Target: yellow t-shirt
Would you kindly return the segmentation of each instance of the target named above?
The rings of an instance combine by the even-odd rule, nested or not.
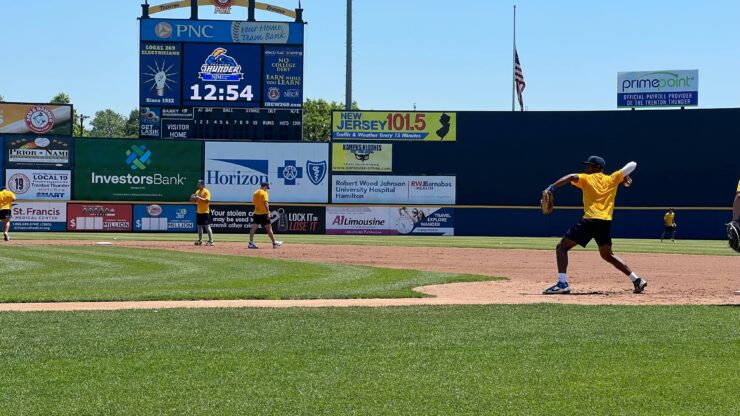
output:
[[[199,199],[195,201],[197,205],[196,213],[200,214],[209,213],[210,211],[209,204],[210,206],[211,193],[205,188],[201,190],[196,190],[195,195],[206,199],[209,201],[204,201]]]
[[[16,195],[11,191],[7,189],[0,191],[0,210],[10,210],[12,202],[16,200]]]
[[[738,183],[737,192],[740,192],[740,180]]]
[[[600,172],[592,174],[578,174],[579,180],[572,184],[583,190],[584,219],[591,219],[612,220],[612,216],[615,204],[616,193],[619,185],[625,178],[620,169],[609,176]]]
[[[263,215],[268,213],[265,207],[265,202],[269,202],[269,198],[267,192],[261,189],[260,189],[253,193],[254,213],[256,215]]]
[[[671,226],[674,224],[675,214],[676,213],[667,212],[664,216],[664,222],[666,226]]]

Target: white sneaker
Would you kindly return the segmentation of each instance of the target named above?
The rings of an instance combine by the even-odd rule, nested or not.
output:
[[[209,241],[204,244],[207,246],[214,246],[214,243],[211,241]]]
[[[275,241],[273,244],[273,249],[275,249],[281,246],[284,243],[281,241]]]
[[[249,242],[248,247],[248,249],[258,249],[258,248],[253,242]]]

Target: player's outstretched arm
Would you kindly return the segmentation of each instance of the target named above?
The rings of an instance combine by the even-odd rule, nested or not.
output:
[[[632,161],[628,163],[622,168],[620,170],[625,177],[630,175],[636,168],[637,167],[637,163],[633,161]]]
[[[574,183],[578,182],[579,178],[578,174],[570,174],[566,175],[559,179],[555,182],[547,187],[546,190],[551,192],[560,187],[565,185],[569,183]]]

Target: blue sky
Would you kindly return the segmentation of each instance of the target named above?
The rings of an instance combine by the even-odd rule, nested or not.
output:
[[[616,76],[619,71],[671,69],[700,69],[699,108],[740,107],[740,24],[740,2],[733,0],[570,1],[524,0],[517,2],[517,44],[527,84],[525,99],[528,110],[607,110],[616,108]],[[419,110],[511,110],[512,3],[495,0],[354,0],[354,99],[365,109],[411,109],[415,103]],[[0,10],[0,33],[4,39],[4,56],[0,70],[0,92],[7,101],[48,101],[56,92],[67,92],[80,112],[91,115],[105,107],[126,114],[138,105],[138,32],[139,0],[36,0],[32,2],[4,1]],[[302,0],[306,20],[305,73],[305,97],[344,101],[345,0]],[[262,0],[272,4],[290,8],[297,7],[297,0]],[[281,20],[279,15],[258,12],[257,20]],[[201,7],[201,18],[214,19],[213,7]],[[158,14],[162,17],[188,17],[188,11]],[[238,8],[235,15],[246,17],[246,10]]]

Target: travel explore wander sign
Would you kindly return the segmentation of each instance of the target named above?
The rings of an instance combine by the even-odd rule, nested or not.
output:
[[[622,108],[659,107],[681,107],[698,105],[698,85],[699,79],[698,70],[665,70],[663,71],[619,72],[617,86],[617,107]]]

